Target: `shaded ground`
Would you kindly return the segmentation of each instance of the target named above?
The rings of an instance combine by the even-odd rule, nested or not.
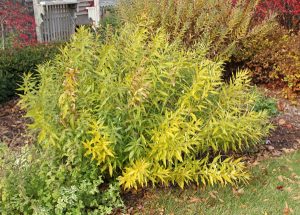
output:
[[[18,100],[18,99],[15,98],[8,102],[1,105],[0,103],[0,142],[3,142],[7,144],[11,147],[15,147],[27,144],[31,142],[31,136],[26,134],[26,125],[29,121],[29,119],[26,119],[22,117],[25,113],[24,111],[20,110],[20,109],[17,104]]]
[[[271,90],[264,88],[262,90],[264,94],[277,100],[277,108],[280,114],[271,120],[276,127],[275,130],[271,132],[271,134],[266,140],[265,145],[261,145],[257,153],[251,155],[252,159],[258,159],[271,156],[279,156],[283,153],[288,153],[300,148],[300,99],[299,97],[292,102],[282,97],[281,91]]]

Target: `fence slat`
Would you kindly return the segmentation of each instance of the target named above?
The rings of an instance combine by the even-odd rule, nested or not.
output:
[[[74,17],[76,8],[71,4],[67,4],[62,3],[58,4],[49,4],[41,5],[44,9],[41,16],[42,20],[42,21],[39,26],[40,29],[42,42],[61,41],[65,41],[69,40],[71,36],[75,31],[75,22]]]

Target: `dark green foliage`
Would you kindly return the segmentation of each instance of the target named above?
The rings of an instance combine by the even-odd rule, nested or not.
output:
[[[105,14],[103,18],[100,23],[104,28],[109,25],[110,26],[115,27],[119,26],[120,22],[119,18],[117,17],[116,10],[114,7],[109,7],[107,8],[106,9]]]
[[[258,112],[261,111],[266,111],[272,116],[277,115],[278,113],[276,102],[274,99],[267,97],[263,95],[260,95],[257,99],[254,108],[254,110]]]
[[[46,45],[42,44],[40,45],[28,46],[28,47],[12,49],[8,50],[1,50],[0,53],[0,103],[7,100],[12,96],[16,94],[16,89],[21,80],[24,73],[30,72],[34,72],[37,65],[49,60],[55,56],[58,52],[58,45],[56,44]]]

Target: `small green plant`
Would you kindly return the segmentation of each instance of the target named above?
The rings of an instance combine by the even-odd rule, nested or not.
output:
[[[274,116],[278,114],[277,105],[276,101],[274,99],[267,97],[263,95],[260,95],[256,101],[254,108],[255,111],[262,111],[266,110],[269,114],[270,116]]]
[[[177,43],[169,43],[167,35],[164,30],[150,31],[147,22],[136,25],[126,24],[114,34],[108,34],[105,40],[101,42],[85,29],[80,28],[72,40],[52,62],[39,66],[38,73],[41,78],[39,84],[32,74],[24,77],[23,94],[21,103],[27,110],[27,116],[34,118],[34,123],[29,127],[37,133],[38,141],[43,147],[58,149],[66,162],[81,166],[82,156],[97,163],[99,169],[106,179],[111,177],[117,179],[124,189],[136,188],[150,184],[177,184],[181,187],[193,182],[200,184],[233,184],[240,181],[246,181],[249,177],[242,160],[223,156],[230,151],[240,151],[258,144],[270,129],[267,111],[253,111],[257,95],[250,87],[247,71],[241,71],[227,84],[221,81],[222,63],[206,59],[207,44],[199,44],[200,49],[187,51]]]
[[[16,150],[6,148],[1,143],[0,165],[1,169],[0,182],[0,211],[2,215],[19,214],[35,214],[39,215],[62,214],[110,214],[114,208],[122,207],[123,203],[119,195],[119,186],[112,183],[108,184],[104,182],[99,169],[95,164],[79,157],[72,163],[66,161],[61,153],[57,151],[48,149],[47,150],[34,146],[26,146]]]

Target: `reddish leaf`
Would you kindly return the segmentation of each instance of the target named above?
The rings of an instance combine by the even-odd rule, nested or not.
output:
[[[284,186],[280,185],[281,186],[277,186],[276,189],[282,191],[283,191]]]

